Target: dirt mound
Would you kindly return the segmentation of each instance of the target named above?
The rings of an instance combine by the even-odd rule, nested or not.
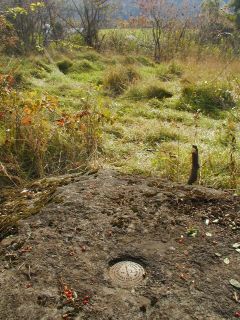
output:
[[[20,222],[16,234],[3,239],[0,248],[1,252],[0,279],[1,295],[0,306],[2,319],[9,320],[29,319],[33,320],[86,319],[111,320],[144,319],[175,320],[184,319],[211,320],[234,319],[240,309],[240,292],[237,287],[240,280],[240,254],[236,243],[240,242],[239,197],[223,192],[201,187],[192,187],[168,183],[158,179],[130,176],[108,171],[103,171],[93,175],[83,176],[76,176],[52,188],[48,199],[46,189],[41,189],[38,184],[33,185],[32,189],[20,191],[16,199],[26,208],[32,208],[32,212],[40,209],[38,200],[44,198],[43,207],[38,214]],[[142,283],[134,288],[124,288],[112,283],[109,273],[109,267],[122,260],[129,260],[141,265],[146,273]],[[7,209],[13,210],[6,196],[2,201],[1,208],[6,216]]]

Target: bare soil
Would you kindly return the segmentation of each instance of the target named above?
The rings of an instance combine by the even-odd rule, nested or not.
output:
[[[27,219],[21,220],[14,229],[2,230],[0,269],[0,285],[1,297],[0,301],[1,319],[8,320],[58,320],[62,319],[133,320],[137,319],[166,320],[209,320],[236,319],[240,306],[240,290],[229,283],[231,279],[240,281],[240,253],[232,247],[234,243],[240,242],[240,198],[227,192],[197,186],[193,187],[171,183],[155,178],[125,175],[107,170],[90,175],[78,176],[56,180],[54,184],[45,181],[43,188],[40,182],[35,183],[26,190],[19,190],[2,197],[0,206],[1,214],[5,220],[14,214],[20,216],[31,215]],[[109,266],[119,260],[131,260],[139,263],[146,269],[146,278],[142,285],[134,288],[124,289],[112,284],[109,275]]]

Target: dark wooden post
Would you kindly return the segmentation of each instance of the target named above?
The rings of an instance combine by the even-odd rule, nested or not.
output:
[[[198,147],[194,145],[193,144],[192,155],[192,168],[190,176],[188,182],[189,185],[191,185],[197,181],[198,179],[198,172],[200,168],[199,162],[199,158]]]

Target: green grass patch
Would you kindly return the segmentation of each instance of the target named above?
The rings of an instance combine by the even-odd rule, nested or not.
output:
[[[207,114],[213,114],[211,115],[217,114],[221,111],[228,110],[236,106],[236,104],[233,93],[231,89],[228,85],[224,84],[219,84],[204,82],[205,83],[193,84],[188,85],[183,88],[182,96],[179,102],[179,108],[183,110],[191,111],[195,111],[200,110]]]
[[[127,97],[135,101],[139,101],[147,99],[163,100],[164,99],[169,98],[173,96],[173,94],[164,87],[159,85],[153,85],[149,84],[151,85],[142,85],[132,86],[128,91],[126,94]]]
[[[74,73],[89,72],[95,69],[96,68],[95,66],[92,62],[85,59],[74,63],[69,69],[69,72]]]

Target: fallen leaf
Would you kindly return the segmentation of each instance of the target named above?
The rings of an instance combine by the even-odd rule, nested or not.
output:
[[[90,296],[85,296],[83,300],[83,304],[86,305],[90,303]]]
[[[20,253],[27,253],[32,251],[32,247],[30,246],[28,246],[24,248],[19,250]]]
[[[32,124],[32,117],[30,116],[25,116],[21,121],[21,123],[22,125],[26,125],[27,126]]]
[[[4,118],[5,114],[4,112],[0,112],[0,120],[2,120]]]
[[[64,293],[68,301],[69,300],[73,300],[73,291],[66,286],[64,286]]]

